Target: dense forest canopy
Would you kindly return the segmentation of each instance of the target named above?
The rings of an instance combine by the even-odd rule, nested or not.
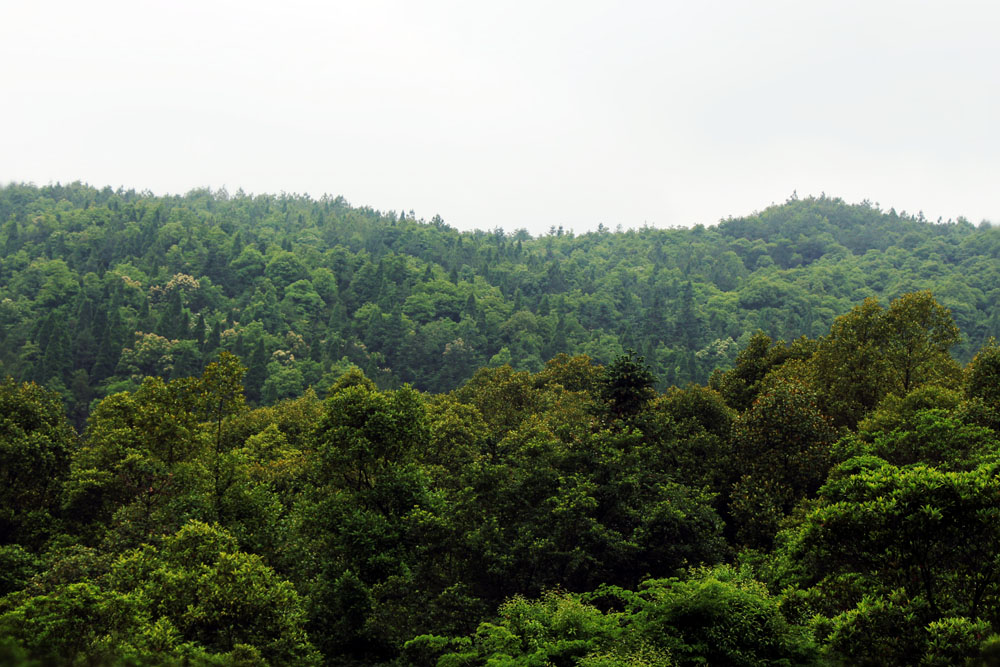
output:
[[[965,362],[988,337],[1000,335],[1000,230],[963,221],[933,224],[916,217],[825,197],[796,200],[708,228],[599,231],[578,235],[555,228],[545,237],[533,238],[523,231],[458,232],[436,218],[428,223],[407,215],[350,206],[343,198],[233,194],[203,190],[166,197],[76,184],[40,187],[11,184],[0,191],[0,373],[43,384],[63,394],[79,425],[95,397],[136,387],[145,374],[176,378],[195,374],[222,349],[236,354],[251,369],[245,381],[248,400],[256,405],[296,396],[310,386],[324,392],[351,363],[358,366],[383,389],[409,383],[421,390],[440,392],[455,388],[481,367],[504,365],[536,373],[555,353],[584,354],[605,365],[632,348],[644,357],[659,380],[658,389],[705,381],[713,369],[728,367],[756,330],[784,340],[825,335],[835,318],[870,296],[887,301],[911,291],[929,289],[953,314],[964,336],[953,352]]]
[[[0,664],[383,665],[905,665],[1000,664],[1000,348],[997,344],[1000,231],[963,222],[941,224],[823,197],[797,200],[710,228],[550,234],[459,232],[441,223],[351,207],[341,199],[193,192],[180,198],[74,186],[9,186],[0,190],[0,355],[0,646]]]

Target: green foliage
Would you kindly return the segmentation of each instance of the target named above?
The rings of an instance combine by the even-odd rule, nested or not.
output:
[[[909,292],[893,300],[885,313],[891,335],[888,348],[889,363],[893,371],[892,386],[900,389],[900,394],[905,394],[917,387],[931,383],[942,384],[955,383],[959,372],[958,366],[949,355],[949,350],[962,339],[950,310],[936,302],[930,291]]]
[[[762,381],[772,371],[791,359],[807,359],[813,354],[814,342],[803,339],[796,341],[790,346],[781,341],[773,342],[763,331],[758,331],[749,340],[746,345],[738,354],[732,369],[724,372],[718,371],[714,373],[709,385],[721,394],[730,407],[742,411],[750,407],[760,390]]]
[[[8,378],[0,384],[0,546],[16,542],[37,550],[54,528],[54,513],[58,506],[61,483],[67,474],[76,436],[66,419],[62,405],[57,395],[32,383],[20,384]]]
[[[35,380],[62,392],[78,414],[122,380],[153,374],[174,378],[194,375],[223,348],[252,363],[247,395],[255,403],[293,398],[346,357],[385,389],[405,383],[436,392],[454,389],[485,364],[538,372],[552,356],[585,354],[607,365],[629,348],[639,350],[663,385],[704,382],[713,369],[730,365],[755,330],[784,341],[824,334],[838,314],[869,295],[887,302],[905,292],[932,289],[967,335],[956,347],[963,362],[991,335],[1000,335],[996,310],[1000,276],[994,265],[996,230],[961,223],[938,224],[825,197],[795,200],[709,228],[556,234],[535,239],[521,232],[459,232],[438,221],[426,222],[348,205],[343,199],[199,191],[167,198],[131,191],[110,192],[77,183],[39,187],[14,184],[0,187],[0,278],[0,364],[18,380]],[[906,336],[907,322],[927,328],[938,314],[916,297],[893,318],[900,336],[887,353],[902,369],[896,378],[907,392],[923,373],[919,339]],[[737,409],[748,407],[757,378],[740,371],[723,395]],[[86,370],[95,396],[70,391],[73,375]],[[294,352],[282,343],[290,330],[306,344]],[[266,338],[263,365],[258,350],[257,325]],[[283,362],[269,368],[275,352]],[[921,361],[907,370],[906,359]]]
[[[998,550],[1000,507],[1000,487],[994,464],[986,464],[969,471],[948,472],[921,465],[899,468],[871,458],[850,460],[835,470],[821,491],[818,504],[781,538],[790,557],[804,568],[800,582],[826,591],[831,603],[847,611],[860,601],[855,591],[837,598],[838,580],[847,575],[854,576],[864,593],[894,597],[897,605],[913,605],[918,626],[953,615],[996,622]]]
[[[877,596],[865,596],[856,607],[836,617],[832,620],[826,648],[827,654],[836,663],[860,665],[914,665],[919,663],[924,651],[925,638],[922,629],[922,620],[927,614],[922,600],[912,601],[901,593],[893,592],[889,597]]]
[[[879,403],[877,408],[858,424],[858,432],[866,437],[882,432],[890,432],[898,428],[904,428],[911,423],[918,411],[936,409],[950,412],[959,406],[962,397],[958,391],[935,385],[929,384],[915,389],[901,398],[893,394],[889,395]]]
[[[541,407],[541,392],[532,384],[530,374],[523,372],[516,372],[508,364],[497,368],[482,368],[462,387],[454,393],[460,401],[474,405],[486,421],[491,437],[491,445],[495,446],[505,435],[518,426],[527,414]]]
[[[228,653],[242,645],[251,646],[270,663],[314,664],[319,659],[305,632],[305,615],[303,603],[291,584],[282,580],[256,556],[235,551],[235,540],[221,529],[197,522],[190,522],[165,541],[159,550],[147,547],[126,553],[114,563],[110,576],[111,589],[136,597],[143,602],[153,618],[165,619],[181,639],[195,643],[212,653]]]
[[[996,432],[986,427],[970,423],[941,409],[925,409],[918,411],[904,423],[889,432],[884,432],[873,435],[873,442],[867,451],[896,465],[929,464],[945,470],[968,470],[983,462],[995,459],[1000,450],[1000,441]]]
[[[83,444],[73,455],[69,477],[63,491],[63,513],[79,531],[89,533],[89,540],[96,541],[111,525],[111,517],[121,511],[117,525],[120,538],[131,544],[138,544],[152,533],[171,532],[179,528],[184,518],[177,516],[174,501],[183,501],[186,494],[204,489],[198,460],[205,451],[208,439],[199,424],[200,394],[188,380],[165,381],[151,376],[133,393],[124,392],[110,395],[96,406],[84,434]]]
[[[958,366],[949,355],[949,349],[960,340],[959,332],[949,311],[935,301],[929,292],[907,293],[894,301],[884,310],[874,298],[866,299],[864,303],[836,320],[828,337],[820,342],[813,363],[818,383],[822,390],[825,407],[838,424],[853,426],[889,394],[904,395],[923,384],[956,385],[960,372]]]
[[[34,555],[19,544],[7,544],[0,547],[0,597],[25,588],[32,576],[38,573],[41,568],[41,559]]]
[[[598,382],[598,397],[609,415],[617,419],[628,419],[639,414],[655,395],[654,387],[656,378],[645,364],[642,356],[637,357],[632,349],[607,366]]]
[[[136,649],[131,644],[135,630],[142,622],[141,603],[136,597],[102,590],[90,583],[74,583],[63,586],[48,594],[31,597],[0,615],[0,636],[13,639],[33,658],[47,664],[70,664],[88,660],[109,662],[121,648],[130,653]]]
[[[994,338],[990,338],[987,342],[977,353],[966,369],[964,380],[964,387],[967,395],[971,398],[979,398],[994,410],[1000,411],[1000,346]]]
[[[15,640],[23,655],[48,664],[318,664],[318,656],[305,634],[303,603],[289,582],[282,580],[256,556],[236,551],[233,538],[218,528],[194,522],[167,538],[160,549],[147,546],[124,553],[100,576],[88,576],[59,561],[29,589],[0,601],[0,636]]]
[[[665,412],[677,423],[692,422],[711,433],[721,437],[726,437],[730,435],[736,413],[724,401],[722,396],[712,389],[696,385],[690,385],[684,389],[670,388],[663,396],[659,406]]]
[[[484,623],[479,626],[470,644],[438,637],[426,637],[408,642],[405,654],[413,655],[420,648],[427,654],[431,648],[437,653],[457,645],[458,651],[439,656],[437,664],[489,664],[493,665],[596,664],[593,660],[616,648],[623,635],[619,614],[607,614],[571,595],[549,592],[534,602],[519,596],[512,598],[500,606],[496,623]]]
[[[927,650],[921,660],[921,665],[931,665],[943,667],[971,661],[979,657],[984,638],[988,635],[991,629],[989,623],[981,619],[973,620],[962,617],[950,617],[931,622],[928,626]]]
[[[555,356],[546,363],[544,369],[537,374],[538,381],[547,385],[556,383],[562,386],[565,390],[575,392],[591,392],[601,382],[600,371],[586,355],[571,357],[563,352]]]
[[[816,393],[805,383],[776,375],[763,388],[750,409],[737,418],[732,435],[733,448],[738,478],[732,488],[729,510],[734,520],[739,541],[748,546],[768,547],[781,521],[800,500],[816,492],[824,480],[831,461],[830,448],[835,438],[835,432],[830,420],[820,411]]]
[[[778,600],[770,596],[765,587],[742,572],[727,567],[695,572],[689,580],[656,580],[647,582],[632,602],[638,630],[656,644],[667,648],[677,664],[784,665],[808,664],[814,661],[816,648],[811,634],[806,628],[792,624],[783,616]]]
[[[358,490],[374,488],[380,474],[393,464],[405,463],[414,451],[426,449],[428,437],[425,411],[418,394],[409,387],[390,392],[380,392],[361,384],[338,389],[326,400],[326,414],[317,429],[317,447],[327,478],[336,476],[345,480],[351,488]]]
[[[434,657],[453,647],[459,650],[439,656],[437,664],[536,665],[688,665],[711,664],[744,665],[790,665],[813,664],[817,650],[809,629],[790,623],[783,615],[777,599],[769,595],[765,587],[740,571],[725,567],[692,571],[687,579],[648,580],[636,591],[607,587],[585,596],[550,592],[533,601],[516,595],[500,606],[496,621],[481,623],[470,642],[440,637],[420,637],[407,644],[408,653]],[[600,611],[607,604],[622,611]]]
[[[825,197],[796,200],[709,228],[548,235],[469,232],[349,205],[341,199],[196,192],[169,198],[73,185],[0,187],[0,367],[11,376],[0,392],[0,661],[95,664],[775,664],[949,664],[996,659],[998,629],[997,351],[1000,235],[963,222],[938,225]],[[723,566],[741,546],[743,569]]]

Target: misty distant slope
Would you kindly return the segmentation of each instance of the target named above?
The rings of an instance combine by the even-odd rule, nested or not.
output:
[[[803,199],[792,199],[779,206],[773,206],[753,215],[725,220],[719,224],[719,232],[727,237],[774,242],[785,239],[797,242],[803,237],[800,250],[804,260],[816,259],[822,242],[831,240],[844,246],[856,254],[862,254],[868,250],[885,250],[890,247],[912,245],[928,236],[944,239],[951,243],[957,243],[975,232],[975,228],[965,220],[930,225],[919,215],[915,217],[897,214],[893,209],[885,213],[867,203],[849,205],[838,199],[822,197]],[[909,234],[916,236],[903,240]]]

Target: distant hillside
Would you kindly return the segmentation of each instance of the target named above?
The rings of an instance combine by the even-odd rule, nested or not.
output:
[[[250,369],[245,385],[251,402],[269,402],[299,395],[310,384],[323,390],[352,362],[385,388],[408,382],[421,389],[444,391],[456,387],[481,366],[505,364],[537,372],[556,353],[586,354],[606,364],[631,347],[645,357],[663,386],[705,380],[712,369],[727,366],[757,328],[776,338],[825,335],[835,317],[870,295],[886,302],[906,292],[927,288],[952,311],[966,339],[956,349],[963,361],[990,336],[1000,336],[1000,231],[963,222],[942,224],[827,197],[798,199],[708,228],[599,231],[578,236],[558,230],[540,238],[504,230],[460,232],[441,222],[349,205],[343,198],[233,194],[203,190],[167,197],[75,184],[61,186],[8,185],[0,191],[0,374],[38,381],[62,392],[79,422],[92,399],[133,386],[146,373],[177,377],[195,374],[223,348],[238,354]]]

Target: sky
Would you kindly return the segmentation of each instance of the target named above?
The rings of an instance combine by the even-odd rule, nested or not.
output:
[[[0,182],[83,182],[173,194],[204,187],[251,193],[339,194],[355,205],[441,217],[457,229],[527,229],[536,236],[557,225],[581,233],[597,227],[689,226],[752,213],[791,197],[824,194],[942,219],[1000,220],[1000,4],[994,2],[889,0],[592,2],[403,0],[238,0],[100,0],[64,2],[0,0]]]

